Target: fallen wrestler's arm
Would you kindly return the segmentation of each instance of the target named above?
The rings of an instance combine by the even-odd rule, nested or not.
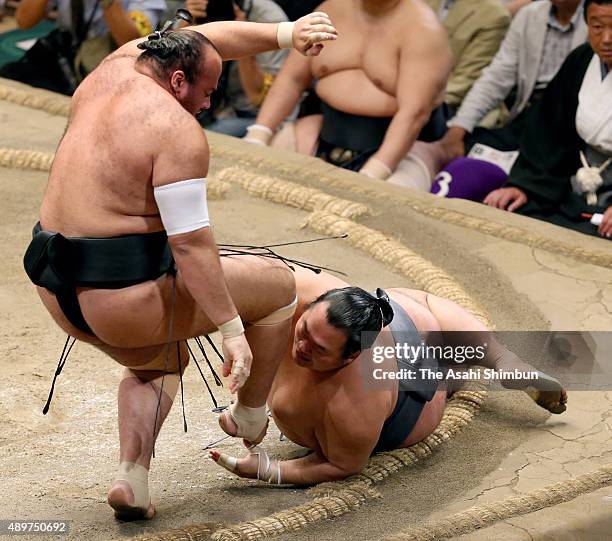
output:
[[[399,72],[396,95],[398,104],[398,109],[387,130],[381,146],[362,168],[360,172],[374,178],[384,180],[393,173],[402,159],[406,156],[435,107],[440,104],[452,64],[452,56],[444,30],[423,25],[423,30],[427,39],[410,40],[402,48],[399,61]]]
[[[300,458],[283,461],[270,459],[264,449],[259,446],[251,447],[245,457],[238,459],[215,450],[210,451],[210,457],[221,466],[241,477],[261,480],[273,484],[309,485],[341,480],[358,473],[366,466],[370,455],[375,447],[384,419],[369,419],[358,421],[337,415],[329,415],[321,428],[315,431],[316,437],[322,448]]]
[[[220,21],[185,28],[200,33],[211,41],[221,56],[222,60],[234,60],[281,48],[294,48],[304,55],[318,55],[322,49],[324,41],[336,40],[337,33],[328,16],[323,13],[312,13],[301,18],[294,22],[272,23],[259,23],[232,21]],[[143,40],[139,39],[130,42],[121,47],[108,57],[123,56],[130,56],[137,57],[142,51],[136,47]]]

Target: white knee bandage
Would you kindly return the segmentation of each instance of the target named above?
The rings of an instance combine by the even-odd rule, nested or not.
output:
[[[210,225],[206,194],[206,179],[200,178],[175,182],[154,188],[154,195],[159,211],[161,219],[168,236],[194,231]]]
[[[150,500],[148,484],[148,470],[144,467],[136,463],[124,461],[120,465],[118,475],[115,481],[123,481],[129,484],[134,494],[134,501],[132,506],[137,508],[148,509],[150,504]]]
[[[273,312],[267,316],[253,323],[254,326],[272,326],[284,321],[285,321],[293,316],[296,310],[297,306],[297,296],[291,303]]]

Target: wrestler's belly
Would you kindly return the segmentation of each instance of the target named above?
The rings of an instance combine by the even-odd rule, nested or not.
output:
[[[391,117],[397,112],[398,106],[396,98],[378,87],[368,78],[364,71],[355,69],[339,71],[321,78],[316,84],[316,93],[323,101],[332,107],[349,114],[377,117]]]

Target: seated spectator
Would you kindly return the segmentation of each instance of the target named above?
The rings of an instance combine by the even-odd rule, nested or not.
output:
[[[150,33],[156,28],[166,8],[165,0],[21,0],[14,15],[20,29],[27,29],[35,25],[48,15],[51,10],[57,9],[57,21],[58,29],[35,45],[21,60],[3,67],[0,76],[17,80],[29,84],[68,94],[73,93],[77,83],[89,73],[114,49],[132,40]]]
[[[230,62],[224,70],[224,75],[215,96],[214,107],[200,118],[201,123],[209,130],[237,137],[244,137],[247,127],[254,123],[260,106],[286,58],[288,50],[276,50]],[[207,9],[214,7],[220,11],[230,11],[230,18],[240,21],[263,23],[276,23],[288,20],[282,9],[273,0],[242,0],[237,2],[230,0],[187,0],[185,6],[196,18],[197,22],[209,20]],[[220,4],[226,4],[227,8],[221,8]],[[225,18],[221,13],[217,18]]]
[[[422,161],[406,156],[416,139],[437,140],[446,128],[441,108],[444,90],[452,61],[446,34],[429,8],[420,2],[399,2],[395,0],[361,1],[329,0],[320,5],[319,10],[328,14],[338,30],[339,40],[328,43],[318,57],[306,57],[290,54],[262,106],[255,125],[250,127],[246,140],[261,144],[269,144],[275,131],[286,118],[312,83],[316,81],[316,94],[321,100],[322,115],[312,115],[286,126],[277,136],[274,143],[285,148],[316,155],[337,166],[360,172],[373,178],[429,190],[430,186],[413,186],[413,169],[423,167]]]
[[[439,142],[421,147],[419,151],[426,163],[430,164],[432,178],[440,170],[432,187],[432,193],[446,197],[458,197],[480,201],[493,189],[502,186],[518,153],[519,142],[530,108],[535,104],[569,52],[586,40],[587,29],[582,17],[581,0],[540,0],[522,9],[512,22],[510,29],[490,66],[486,68],[465,99],[457,114],[449,123],[449,131]],[[477,127],[486,114],[512,95],[510,120],[506,126],[496,129]],[[471,157],[461,158],[466,152]]]
[[[510,18],[508,10],[500,0],[426,0],[427,4],[434,10],[448,34],[454,61],[454,65],[447,83],[445,101],[448,108],[447,114],[449,119],[456,112],[466,95],[485,67],[489,65],[500,46],[510,24]],[[501,118],[501,109],[491,113],[487,119],[487,126],[495,126]]]
[[[590,234],[612,238],[612,110],[612,75],[612,0],[585,0],[585,11],[590,41],[572,52],[546,90],[540,102],[531,114],[522,137],[519,156],[504,187],[491,192],[484,201],[488,205],[519,213]],[[603,218],[599,226],[592,225],[586,215],[602,213]]]
[[[581,0],[546,0],[534,2],[523,8],[513,20],[510,29],[493,61],[483,72],[467,95],[454,118],[448,124],[450,128],[440,143],[447,161],[466,154],[477,142],[502,151],[517,151],[528,110],[538,99],[572,49],[584,43],[587,34],[586,25],[582,19]],[[510,96],[515,88],[516,92],[510,111],[510,120],[505,127],[493,130],[476,127],[487,114]]]

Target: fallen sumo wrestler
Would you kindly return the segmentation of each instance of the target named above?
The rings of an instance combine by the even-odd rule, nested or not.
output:
[[[190,356],[185,340],[218,331],[222,334],[223,376],[231,376],[229,389],[238,399],[222,417],[229,433],[256,443],[264,437],[267,425],[265,400],[290,331],[290,321],[296,305],[294,277],[287,260],[278,257],[268,248],[253,251],[252,255],[229,253],[222,262],[212,233],[206,197],[209,151],[205,134],[194,115],[210,106],[210,97],[218,83],[222,62],[280,48],[296,48],[301,54],[318,55],[325,43],[338,35],[327,14],[317,12],[291,23],[269,24],[218,22],[172,31],[175,21],[143,40],[127,43],[104,60],[81,84],[72,98],[69,122],[54,159],[36,228],[24,258],[25,269],[54,320],[71,337],[94,345],[126,368],[118,389],[120,452],[119,472],[108,494],[108,502],[120,519],[150,518],[155,514],[148,492],[148,473],[155,440],[177,392]],[[71,346],[68,339],[60,358],[46,409]],[[177,19],[191,18],[183,12]]]
[[[487,344],[485,357],[476,362],[466,361],[467,367],[476,364],[502,373],[533,372],[533,368],[499,343],[493,334],[475,317],[453,302],[422,291],[396,288],[370,294],[326,273],[316,275],[301,269],[295,269],[298,302],[292,325],[293,335],[287,347],[271,388],[268,403],[274,421],[283,434],[297,444],[312,451],[304,457],[286,461],[271,460],[263,448],[246,443],[250,453],[240,459],[212,450],[209,455],[218,464],[242,477],[255,478],[271,483],[306,485],[342,479],[362,471],[372,453],[408,447],[426,438],[440,423],[449,393],[457,389],[451,385],[423,378],[414,380],[391,380],[383,385],[374,386],[367,367],[375,366],[380,370],[395,373],[406,361],[396,356],[384,359],[382,364],[372,364],[372,351],[379,347],[402,346],[418,348],[422,343],[442,343],[446,346],[461,347]],[[566,410],[567,393],[556,379],[538,371],[538,380],[501,379],[503,387],[524,390],[541,407],[558,414]],[[434,372],[441,363],[435,359],[422,356],[414,366]]]

